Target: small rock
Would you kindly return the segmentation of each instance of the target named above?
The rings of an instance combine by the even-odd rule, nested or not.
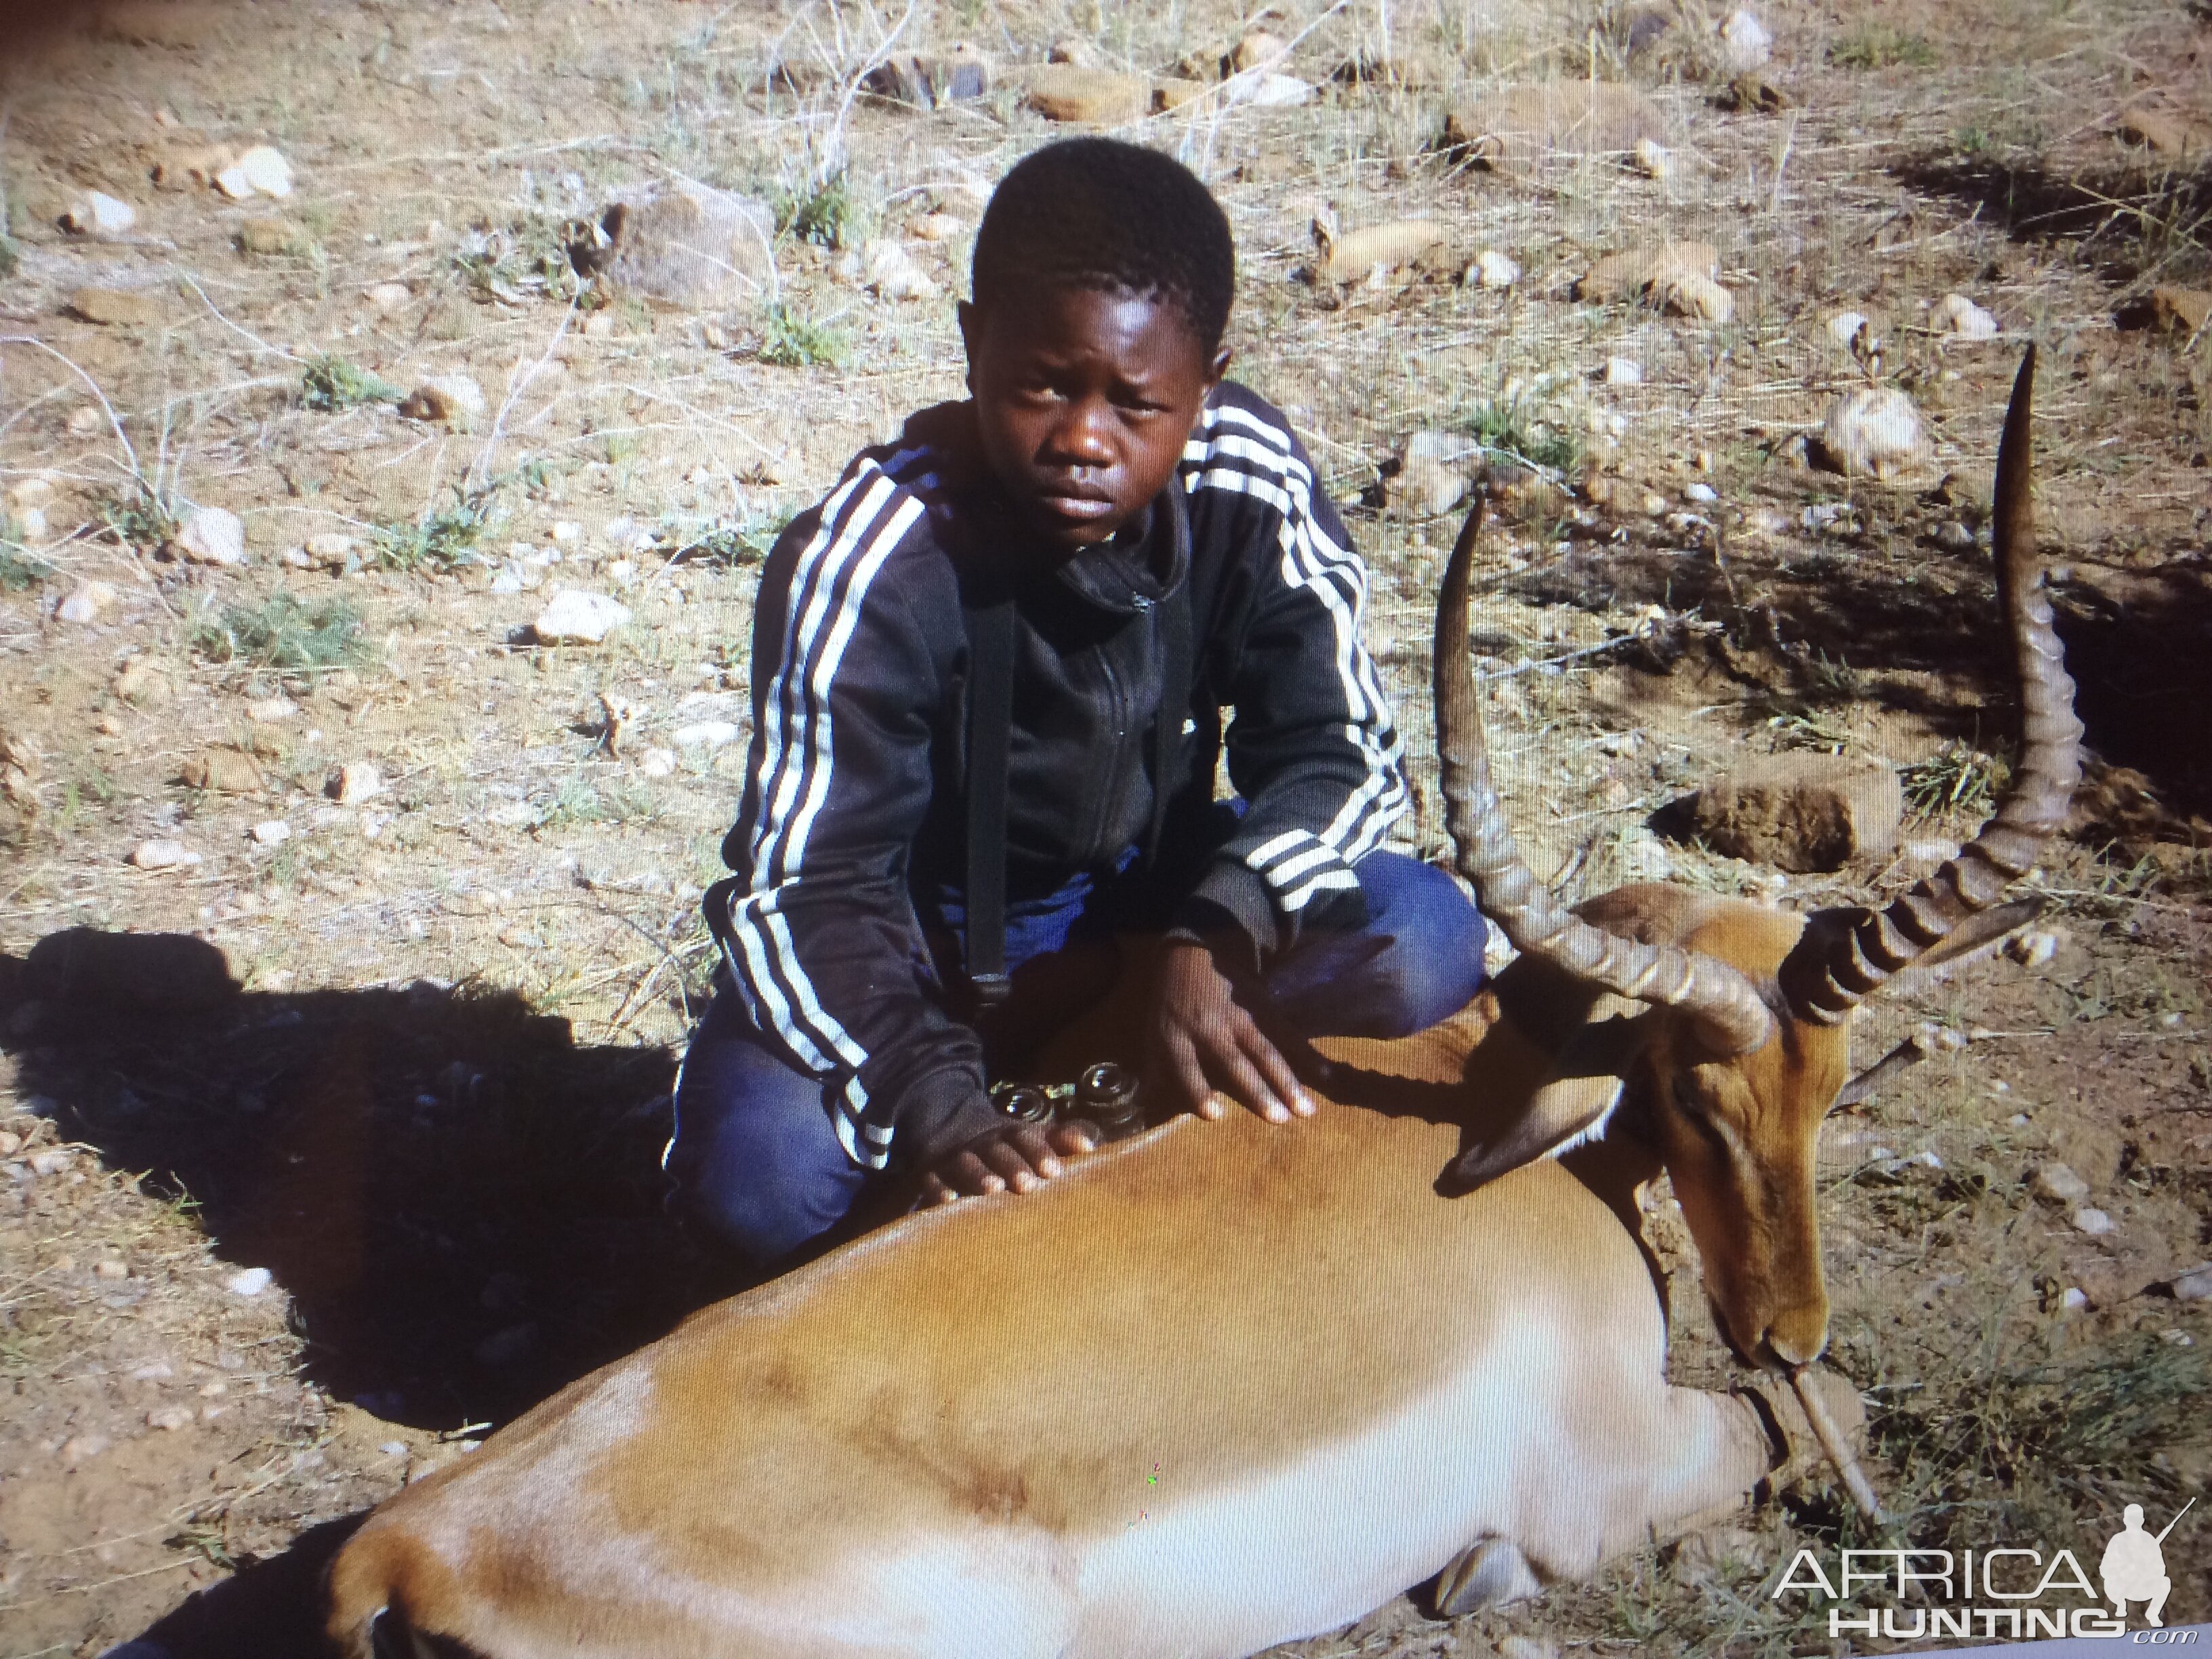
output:
[[[1795,99],[1760,72],[1752,71],[1735,76],[1717,100],[1723,107],[1749,113],[1771,114],[1793,106]]]
[[[610,632],[629,623],[632,612],[611,597],[573,589],[558,591],[533,624],[533,632],[539,644],[601,643]]]
[[[2154,326],[2165,331],[2195,334],[2205,329],[2212,316],[2212,292],[2162,284],[2154,289],[2150,297],[2150,314]]]
[[[1206,81],[1177,76],[1163,76],[1155,79],[1152,85],[1153,107],[1156,112],[1171,112],[1180,109],[1212,90],[1212,84]]]
[[[678,757],[672,750],[660,747],[653,747],[645,750],[640,758],[638,769],[643,777],[658,780],[672,775],[678,769]]]
[[[12,1157],[21,1148],[23,1137],[11,1132],[0,1131],[0,1158]]]
[[[685,725],[678,728],[671,734],[672,739],[679,748],[692,747],[718,749],[736,741],[741,734],[738,726],[726,720],[707,720]]]
[[[169,1407],[155,1409],[147,1413],[146,1420],[149,1426],[161,1431],[177,1432],[189,1426],[196,1420],[193,1409],[184,1407]]]
[[[1230,53],[1230,67],[1232,72],[1241,73],[1276,67],[1287,58],[1290,49],[1289,43],[1279,35],[1266,30],[1253,30],[1239,40]]]
[[[1603,374],[1604,383],[1611,386],[1630,386],[1641,385],[1644,380],[1643,365],[1634,359],[1615,356],[1607,359]]]
[[[1917,410],[1904,391],[1885,386],[1858,388],[1846,394],[1832,408],[1820,434],[1820,447],[1832,470],[1848,474],[1869,474],[1881,479],[1927,462],[1932,452]]]
[[[484,393],[471,375],[454,374],[428,380],[398,405],[398,413],[406,417],[466,428],[484,414],[487,405]]]
[[[190,867],[203,862],[202,855],[176,841],[169,839],[152,839],[140,843],[130,856],[129,862],[139,869],[151,871]]]
[[[239,228],[237,240],[241,252],[265,255],[306,255],[313,251],[313,242],[304,231],[282,217],[261,216],[246,219]]]
[[[1030,72],[1024,96],[1028,106],[1052,121],[1115,125],[1138,119],[1148,112],[1152,100],[1150,84],[1138,77],[1103,70],[1081,67],[1073,64],[1050,64]]]
[[[766,203],[684,179],[643,187],[611,203],[600,216],[598,235],[600,244],[584,262],[617,290],[663,305],[711,311],[750,304],[767,293],[773,273],[775,215]],[[614,317],[603,310],[589,320],[606,326],[586,333],[611,332]]]
[[[2207,1262],[2176,1275],[2171,1284],[2172,1293],[2178,1301],[2212,1301],[2212,1262]]]
[[[1903,805],[1901,786],[1894,769],[1878,763],[1827,755],[1780,754],[1753,761],[1699,791],[1692,807],[1695,829],[1717,851],[1795,873],[1836,871],[1856,855],[1884,854],[1894,847]]]
[[[60,219],[64,228],[76,234],[105,240],[123,237],[136,225],[136,211],[130,204],[95,190],[70,207]]]
[[[934,297],[939,285],[917,264],[902,243],[892,240],[869,243],[863,253],[863,269],[866,284],[880,297],[893,301]]]
[[[1966,296],[1955,292],[1948,295],[1933,308],[1931,321],[1934,327],[1962,340],[1978,342],[1997,338],[2001,330],[1996,318]]]
[[[68,310],[86,321],[108,326],[149,326],[160,322],[163,310],[158,300],[149,293],[93,287],[75,289],[67,301]],[[104,420],[99,410],[94,410],[91,429],[96,430]]]
[[[365,290],[364,297],[368,304],[377,311],[388,313],[398,311],[410,303],[413,293],[406,283],[393,281],[373,284]]]
[[[65,1470],[71,1470],[106,1451],[111,1443],[108,1437],[95,1432],[72,1436],[63,1443],[58,1453],[58,1461]]]
[[[1935,542],[1942,550],[1954,554],[1972,554],[1977,544],[1973,531],[1958,520],[1946,520],[1938,526],[1934,534]]]
[[[554,522],[549,528],[549,538],[560,547],[571,548],[580,544],[583,535],[582,525],[574,521],[562,520]]]
[[[246,200],[256,194],[283,199],[293,194],[292,168],[283,155],[270,146],[260,145],[249,149],[231,165],[219,172],[215,180],[217,188],[232,200]]]
[[[273,1276],[270,1269],[260,1266],[242,1269],[227,1278],[224,1282],[225,1290],[241,1297],[256,1297],[270,1289],[273,1281]]]
[[[1866,314],[1854,311],[1844,311],[1832,316],[1826,325],[1827,333],[1836,344],[1850,350],[1869,325]]]
[[[1458,433],[1423,428],[1409,434],[1401,453],[1401,464],[1425,462],[1450,466],[1468,461],[1481,453],[1481,446],[1477,441]]]
[[[2030,1176],[2029,1186],[2037,1197],[2059,1205],[2079,1204],[2089,1195],[2089,1183],[2063,1163],[2052,1163],[2038,1167]]]
[[[989,89],[991,77],[988,62],[973,46],[963,42],[945,54],[904,54],[893,57],[871,69],[862,82],[863,89],[876,96],[927,111],[982,98]]]
[[[128,1279],[130,1271],[127,1262],[120,1259],[106,1258],[95,1263],[94,1270],[96,1277],[107,1281],[118,1281]]]
[[[1516,1634],[1506,1636],[1498,1642],[1497,1650],[1500,1659],[1559,1659],[1560,1650],[1557,1644],[1547,1639]]]
[[[324,568],[343,568],[355,556],[357,544],[351,537],[334,532],[324,532],[307,538],[302,550],[313,566]]]
[[[36,475],[19,480],[7,488],[3,497],[9,507],[18,512],[27,511],[49,500],[53,494],[54,485],[50,478]]]
[[[1644,137],[1638,142],[1633,155],[1636,168],[1650,179],[1663,182],[1674,175],[1674,165],[1670,152],[1653,139]]]
[[[353,805],[380,796],[385,792],[385,785],[378,768],[369,763],[352,763],[340,765],[325,781],[325,793],[339,805]]]
[[[1237,76],[1224,87],[1228,102],[1259,108],[1296,107],[1311,101],[1317,91],[1311,83],[1294,76],[1273,72],[1255,71]]]
[[[68,1173],[75,1163],[73,1156],[66,1148],[49,1148],[33,1153],[27,1160],[28,1167],[33,1174],[42,1178],[49,1178]]]
[[[2088,1297],[2080,1287],[2068,1287],[2062,1295],[2061,1304],[2063,1310],[2069,1314],[2079,1313],[2087,1310],[2089,1305]]]
[[[1552,82],[1508,88],[1484,102],[1452,110],[1446,117],[1442,147],[1452,158],[1491,167],[1525,165],[1548,153],[1565,155],[1629,155],[1643,139],[1663,140],[1666,125],[1656,106],[1638,89],[1617,82]]]
[[[258,845],[267,847],[278,845],[289,840],[292,834],[289,823],[281,818],[257,823],[249,832],[252,839]]]
[[[137,708],[157,707],[167,702],[173,693],[169,677],[147,658],[141,656],[131,659],[118,673],[110,687],[116,696]]]
[[[196,507],[185,520],[175,538],[175,550],[187,562],[231,568],[243,563],[246,558],[245,528],[240,517],[226,509],[214,507]]]
[[[1733,75],[1757,70],[1765,64],[1771,56],[1772,38],[1758,17],[1747,9],[1738,9],[1728,18],[1720,29],[1721,56],[1724,67]]]
[[[2179,110],[2148,104],[2123,111],[2119,122],[2120,133],[2129,141],[2147,148],[2160,155],[2181,161],[2212,151],[2212,125]]]
[[[246,709],[247,718],[253,722],[265,724],[283,722],[296,717],[300,712],[298,705],[281,695],[249,702]]]
[[[1734,296],[1715,279],[1690,270],[1672,273],[1651,289],[1652,295],[1668,314],[1716,323],[1729,321],[1733,313]]]
[[[2084,1207],[2075,1211],[2071,1218],[2071,1224],[2077,1230],[2089,1236],[2101,1236],[2112,1233],[2117,1225],[2107,1212],[2094,1207]]]
[[[1417,459],[1407,461],[1397,474],[1387,482],[1388,504],[1406,517],[1427,517],[1448,512],[1465,497],[1471,485],[1466,476],[1433,460]]]
[[[186,759],[179,768],[179,781],[187,787],[217,793],[246,795],[260,794],[266,786],[259,770],[251,757],[231,749],[215,749]]]
[[[1668,242],[1650,250],[1631,250],[1600,258],[1576,286],[1576,296],[1603,304],[1630,297],[1644,297],[1673,313],[1724,322],[1732,315],[1733,298],[1716,280],[1720,256],[1708,243]]]
[[[1686,500],[1702,505],[1712,505],[1719,501],[1718,492],[1711,485],[1701,483],[1693,482],[1686,487],[1683,493]]]
[[[1468,270],[1467,279],[1486,289],[1501,290],[1510,289],[1520,278],[1522,268],[1511,258],[1499,251],[1486,249],[1480,252]]]
[[[955,216],[940,212],[923,213],[908,222],[908,230],[918,240],[935,244],[956,241],[969,234],[970,228],[968,222]]]
[[[1426,220],[1399,220],[1336,236],[1317,223],[1316,234],[1322,261],[1321,274],[1327,282],[1340,284],[1360,282],[1382,272],[1410,264],[1445,246],[1448,233],[1443,225]]]
[[[2061,942],[2059,936],[2053,931],[2044,929],[2029,929],[2014,936],[2006,945],[2007,953],[2024,966],[2035,969],[2047,965],[2053,958]]]

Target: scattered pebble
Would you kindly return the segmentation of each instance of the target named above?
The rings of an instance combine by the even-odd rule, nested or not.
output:
[[[1227,102],[1258,108],[1297,107],[1311,101],[1316,94],[1313,84],[1295,76],[1273,71],[1248,71],[1233,77],[1224,88]]]
[[[282,819],[274,819],[255,823],[249,833],[252,838],[257,844],[265,847],[279,845],[289,839],[292,834],[289,823]]]
[[[23,1143],[21,1136],[10,1132],[0,1131],[0,1157],[12,1157],[20,1150]]]
[[[1662,182],[1672,177],[1675,170],[1673,158],[1669,151],[1656,141],[1648,137],[1638,141],[1633,154],[1636,169],[1655,181]]]
[[[143,870],[152,871],[191,867],[203,862],[202,855],[173,839],[151,839],[140,843],[130,855],[129,862]]]
[[[581,525],[574,521],[561,520],[551,524],[549,533],[551,540],[563,547],[572,547],[580,543],[584,532]]]
[[[216,748],[188,758],[180,765],[177,780],[187,787],[214,793],[242,795],[261,794],[266,787],[259,769],[252,757],[235,749]]]
[[[1996,339],[2002,331],[1995,316],[1960,293],[1948,294],[1932,310],[1932,325],[1958,339],[1975,342]]]
[[[2068,1287],[2064,1291],[2061,1299],[2063,1310],[2069,1313],[2078,1313],[2086,1310],[2089,1306],[2087,1296],[2078,1287]]]
[[[74,1468],[106,1451],[112,1443],[108,1437],[95,1432],[72,1436],[58,1449],[58,1457],[64,1470]]]
[[[1409,219],[1395,221],[1337,235],[1317,222],[1315,232],[1322,259],[1322,274],[1328,282],[1340,284],[1356,283],[1415,261],[1446,244],[1447,232],[1444,226],[1431,221]]]
[[[246,556],[244,524],[236,514],[218,507],[197,507],[185,519],[175,538],[176,551],[189,562],[221,567],[234,567],[244,563]]]
[[[266,1267],[254,1267],[240,1270],[225,1279],[224,1286],[230,1293],[243,1297],[258,1297],[270,1288],[273,1279],[272,1273]]]
[[[2044,967],[2052,960],[2061,942],[2058,933],[2048,929],[2031,929],[2014,936],[2006,945],[2007,953],[2024,966],[2033,969]]]
[[[31,1172],[43,1179],[68,1173],[74,1164],[73,1155],[65,1148],[49,1148],[33,1153],[27,1161]]]
[[[1757,16],[1747,9],[1737,9],[1721,27],[1720,32],[1723,61],[1731,74],[1742,74],[1760,68],[1771,59],[1773,38]]]
[[[1603,375],[1605,384],[1613,386],[1629,386],[1641,385],[1644,380],[1644,369],[1640,362],[1624,356],[1616,356],[1607,358]]]
[[[378,767],[369,763],[349,763],[340,765],[325,781],[325,793],[340,805],[354,805],[381,795],[386,787]]]
[[[64,228],[76,234],[105,240],[121,237],[130,232],[136,224],[136,210],[129,203],[94,190],[71,205],[60,217]]]
[[[1829,336],[1838,346],[1849,349],[1868,327],[1869,319],[1864,313],[1853,311],[1844,311],[1832,316],[1826,325]]]
[[[115,696],[136,708],[156,707],[168,701],[173,691],[169,678],[158,665],[142,655],[130,659],[118,672],[110,686]]]
[[[155,1430],[167,1432],[177,1432],[191,1425],[196,1419],[192,1408],[183,1407],[167,1407],[149,1412],[146,1418],[148,1425]]]
[[[248,720],[256,723],[280,723],[295,718],[301,711],[297,704],[280,695],[252,702],[247,704],[246,711]]]
[[[1704,505],[1716,504],[1719,499],[1718,492],[1711,486],[1702,483],[1694,482],[1686,486],[1684,492],[1685,499]]]
[[[932,212],[918,216],[908,222],[908,232],[918,240],[931,243],[944,243],[955,241],[968,234],[970,228],[968,222],[956,216],[939,212]]]
[[[281,199],[291,196],[293,190],[292,170],[284,155],[271,147],[261,144],[249,149],[233,163],[216,174],[216,186],[232,200],[246,200],[257,194]]]
[[[1137,76],[1066,63],[1054,63],[1030,73],[1024,95],[1027,104],[1049,120],[1113,125],[1139,118],[1147,112],[1152,100],[1149,82]]]
[[[1501,290],[1511,288],[1522,276],[1522,267],[1506,254],[1494,249],[1485,249],[1479,252],[1468,268],[1467,278],[1485,289]]]
[[[84,320],[108,326],[150,326],[161,321],[163,306],[154,294],[140,291],[88,287],[74,290],[67,302],[68,309]],[[96,432],[106,423],[104,412],[88,405],[72,413],[69,422],[71,431]]]
[[[1820,438],[1831,467],[1846,474],[1870,474],[1881,479],[1926,461],[1931,452],[1918,410],[1906,393],[1893,387],[1860,387],[1841,398],[1828,413]]]
[[[2060,1162],[2039,1166],[2030,1177],[2030,1187],[2037,1196],[2058,1204],[2079,1204],[2088,1196],[2090,1189],[2087,1182],[2069,1166]]]
[[[114,602],[117,594],[112,586],[102,581],[87,580],[79,582],[58,605],[55,613],[58,620],[72,623],[87,624],[95,622]]]
[[[2172,1291],[2175,1298],[2181,1301],[2212,1301],[2212,1262],[2206,1262],[2176,1276],[2172,1283]]]
[[[734,723],[725,720],[704,720],[678,727],[672,734],[672,740],[679,747],[698,747],[718,749],[734,742],[740,736],[740,728]]]
[[[482,416],[488,408],[484,392],[472,376],[456,373],[424,380],[398,407],[398,413],[408,418],[465,428]]]
[[[413,298],[411,289],[404,283],[394,281],[374,284],[366,289],[364,296],[368,304],[377,311],[388,313],[405,307]]]
[[[312,562],[320,568],[343,568],[355,555],[357,544],[352,537],[339,532],[322,532],[308,538],[303,545],[303,550]]]
[[[559,590],[533,623],[533,634],[539,643],[550,645],[568,643],[599,644],[613,630],[627,624],[633,615],[628,608],[608,596],[573,589]]]
[[[882,299],[896,301],[933,297],[939,291],[937,283],[917,264],[902,243],[894,240],[870,242],[864,252],[862,265],[866,284]]]
[[[641,775],[649,779],[661,779],[672,775],[678,769],[678,757],[672,750],[660,746],[647,749],[640,758],[639,769]]]
[[[1934,534],[1935,543],[1942,550],[1954,554],[1966,554],[1973,551],[1976,545],[1975,533],[1964,524],[1957,520],[1946,520],[1938,526]]]
[[[2071,1218],[2072,1224],[2080,1231],[2091,1236],[2100,1236],[2111,1233],[2115,1230],[2115,1223],[2106,1212],[2096,1207],[2084,1207],[2075,1211]]]

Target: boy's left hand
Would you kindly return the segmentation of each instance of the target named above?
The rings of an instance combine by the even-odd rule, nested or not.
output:
[[[1151,1085],[1206,1119],[1223,1115],[1222,1092],[1233,1096],[1273,1123],[1313,1115],[1316,1106],[1285,1056],[1236,999],[1231,981],[1216,966],[1210,951],[1194,941],[1171,939],[1163,955],[1151,1031]]]

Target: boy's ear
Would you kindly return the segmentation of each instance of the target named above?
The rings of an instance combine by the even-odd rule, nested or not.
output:
[[[1209,391],[1224,378],[1232,359],[1233,354],[1231,349],[1224,345],[1216,354],[1211,364],[1208,384]]]

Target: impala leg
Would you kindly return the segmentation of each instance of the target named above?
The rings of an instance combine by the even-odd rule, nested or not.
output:
[[[1498,1536],[1482,1539],[1455,1557],[1438,1577],[1433,1595],[1434,1609],[1439,1616],[1455,1617],[1534,1596],[1542,1587],[1527,1558],[1512,1541]]]

